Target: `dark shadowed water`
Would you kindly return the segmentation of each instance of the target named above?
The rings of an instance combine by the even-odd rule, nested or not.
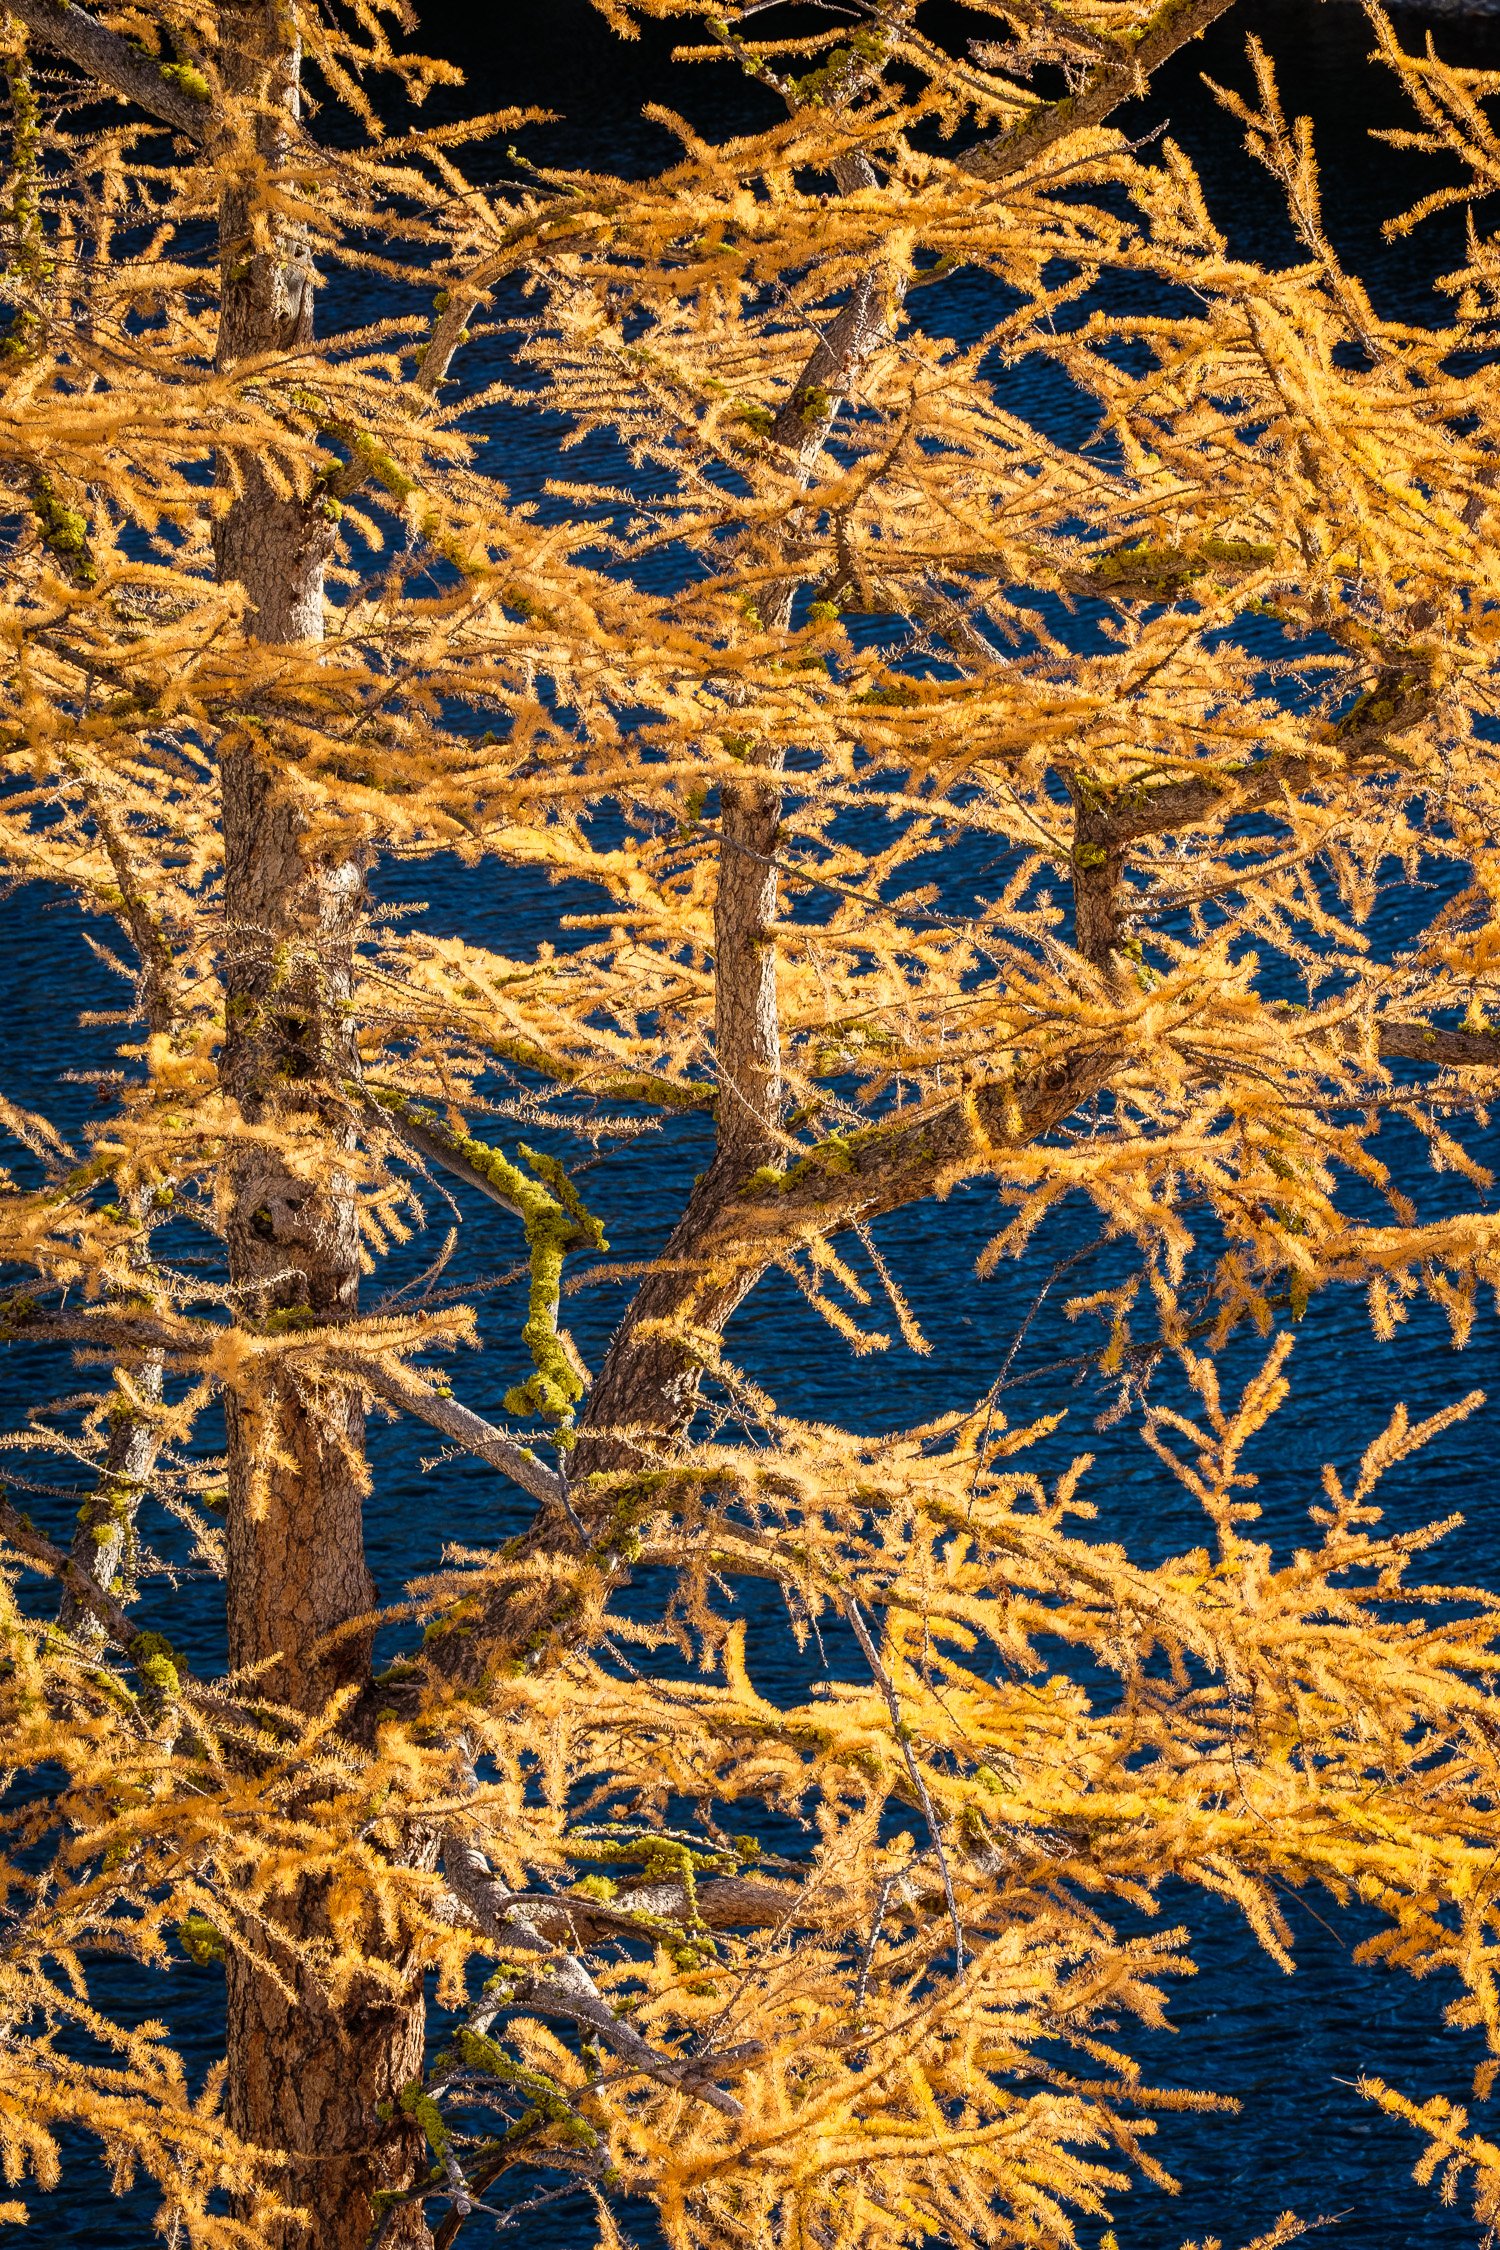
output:
[[[1173,1999],[1174,2032],[1151,2040],[1145,2066],[1158,2083],[1208,2086],[1242,2100],[1241,2117],[1163,2119],[1156,2151],[1184,2184],[1176,2199],[1142,2186],[1122,2201],[1115,2224],[1121,2250],[1165,2250],[1215,2234],[1232,2250],[1287,2209],[1338,2217],[1327,2238],[1343,2250],[1460,2250],[1478,2230],[1409,2177],[1416,2145],[1357,2099],[1351,2081],[1369,2071],[1416,2095],[1467,2099],[1475,2042],[1440,2022],[1451,1991],[1362,1968],[1352,1957],[1366,1927],[1319,1898],[1289,1903],[1299,1949],[1295,1978],[1272,1966],[1234,1915],[1210,1901],[1170,1899],[1165,1914],[1192,1919],[1201,1974]],[[1292,254],[1285,225],[1196,73],[1247,85],[1243,35],[1254,28],[1280,61],[1286,106],[1316,118],[1331,232],[1384,311],[1425,314],[1428,276],[1457,262],[1457,221],[1391,249],[1380,242],[1379,221],[1431,179],[1367,138],[1371,126],[1401,122],[1400,102],[1365,60],[1370,36],[1354,8],[1247,0],[1200,46],[1177,62],[1131,126],[1162,118],[1202,167],[1214,213],[1237,247],[1266,258]],[[871,1381],[795,1296],[763,1287],[733,1326],[731,1348],[788,1410],[875,1428],[908,1423],[977,1395],[992,1378],[1036,1287],[1037,1271],[1007,1266],[979,1285],[971,1261],[997,1220],[993,1191],[974,1186],[947,1204],[900,1215],[882,1239],[937,1348],[925,1362],[893,1349]],[[645,101],[665,99],[709,127],[747,123],[754,97],[666,67],[661,39],[622,49],[580,0],[496,0],[426,21],[424,43],[466,68],[474,107],[537,105],[561,112],[560,123],[519,136],[537,161],[647,169],[672,157],[672,143],[638,114]],[[1304,1322],[1293,1358],[1294,1394],[1260,1463],[1268,1522],[1281,1548],[1298,1541],[1324,1459],[1349,1467],[1403,1396],[1414,1418],[1493,1378],[1497,1321],[1487,1310],[1464,1357],[1452,1353],[1441,1317],[1420,1310],[1392,1345],[1374,1343],[1358,1299],[1320,1302]],[[99,1057],[108,1035],[76,1028],[79,1011],[118,1000],[69,905],[29,891],[0,903],[5,1094],[77,1126],[90,1094],[60,1076]],[[418,1438],[382,1429],[370,1529],[372,1563],[383,1593],[436,1560],[445,1540],[494,1540],[517,1525],[516,1501],[475,1464],[423,1476]],[[1098,1399],[1054,1375],[1015,1395],[1014,1416],[1068,1406],[1064,1443],[1097,1453],[1092,1487],[1108,1532],[1126,1537],[1143,1560],[1197,1538],[1184,1501],[1126,1426],[1095,1432]],[[1445,1576],[1500,1586],[1500,1510],[1492,1487],[1500,1409],[1490,1408],[1448,1433],[1388,1488],[1393,1515],[1408,1525],[1460,1510],[1465,1523],[1447,1544]],[[438,864],[383,869],[378,891],[390,903],[422,902],[426,923],[512,952],[553,931],[563,898],[536,875]],[[622,1258],[658,1248],[703,1153],[698,1127],[676,1127],[627,1159],[605,1159],[586,1190]],[[110,2201],[102,2171],[82,2170],[63,2199],[35,2201],[33,2240],[147,2250],[150,2205]],[[493,1414],[522,1357],[516,1302],[495,1297],[484,1315],[488,1351],[461,1374],[462,1396]],[[142,2012],[168,2013],[197,2061],[215,2048],[218,1977],[183,1968],[175,1994],[141,1988]],[[489,426],[495,459],[518,494],[535,489],[551,466],[549,426],[512,411]],[[154,1618],[205,1665],[223,1656],[217,1588],[186,1586]],[[507,1215],[486,1204],[466,1211],[466,1271],[481,1273],[511,1265],[520,1246]],[[774,1617],[765,1619],[757,1669],[766,1692],[796,1692],[803,1669]],[[1444,50],[1500,67],[1500,22],[1443,18]],[[604,1290],[573,1299],[571,1326],[595,1365],[619,1306]],[[959,336],[985,319],[983,288],[958,279],[927,314]],[[1017,1368],[1040,1367],[1083,1341],[1050,1308],[1030,1332]],[[0,1351],[6,1423],[38,1395],[36,1354]],[[1066,412],[1044,375],[1019,369],[1006,404],[1044,420]],[[525,2241],[543,2250],[585,2239],[584,2218],[563,2208],[528,2223]],[[32,1512],[65,1537],[67,1506],[34,1501]],[[1085,1235],[1083,1214],[1042,1251],[1046,1260]],[[334,287],[328,317],[355,318],[355,292]],[[61,1361],[52,1388],[73,1387]]]

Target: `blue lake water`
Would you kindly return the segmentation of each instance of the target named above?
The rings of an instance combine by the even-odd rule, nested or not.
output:
[[[1370,2071],[1414,2094],[1467,2098],[1475,2042],[1440,2025],[1449,1990],[1358,1967],[1351,1956],[1366,1926],[1318,1897],[1290,1902],[1299,1966],[1288,1979],[1262,1955],[1239,1919],[1216,1902],[1172,1897],[1163,1916],[1191,1921],[1201,1973],[1173,1997],[1174,2032],[1142,2048],[1149,2076],[1240,2097],[1240,2118],[1164,2118],[1155,2151],[1184,2184],[1176,2199],[1142,2185],[1121,2201],[1115,2224],[1122,2250],[1165,2250],[1215,2234],[1232,2250],[1287,2209],[1338,2217],[1328,2236],[1342,2250],[1458,2250],[1476,2239],[1474,2222],[1410,2179],[1416,2144],[1358,2100],[1349,2081]],[[1324,156],[1329,227],[1384,311],[1425,315],[1428,276],[1455,263],[1456,221],[1388,249],[1378,223],[1416,188],[1411,162],[1368,142],[1368,127],[1399,121],[1399,104],[1365,60],[1370,34],[1353,8],[1249,4],[1175,64],[1130,124],[1143,130],[1163,117],[1202,167],[1216,216],[1239,248],[1268,258],[1291,254],[1286,226],[1196,73],[1246,84],[1242,37],[1253,27],[1281,61],[1287,109],[1314,115]],[[998,1220],[994,1191],[978,1186],[889,1222],[881,1238],[936,1347],[927,1361],[893,1349],[870,1376],[788,1288],[764,1285],[733,1325],[730,1348],[787,1410],[872,1428],[897,1426],[976,1397],[992,1379],[1047,1263],[1093,1233],[1087,1213],[1065,1214],[1030,1266],[1007,1266],[980,1285],[971,1262]],[[644,101],[664,98],[712,128],[747,122],[758,97],[667,69],[660,37],[621,49],[580,0],[500,0],[500,6],[427,19],[426,44],[465,66],[475,107],[533,103],[563,112],[562,123],[520,136],[536,160],[645,169],[671,156],[670,142],[638,116]],[[1414,1418],[1495,1377],[1496,1318],[1487,1308],[1460,1358],[1439,1315],[1418,1310],[1393,1345],[1372,1341],[1362,1302],[1351,1296],[1316,1303],[1297,1337],[1293,1396],[1260,1460],[1268,1525],[1283,1548],[1299,1539],[1324,1459],[1350,1466],[1402,1396]],[[77,1028],[79,1011],[118,1002],[69,904],[29,890],[0,902],[4,1092],[76,1129],[87,1119],[90,1090],[60,1076],[104,1058],[109,1034]],[[408,1430],[378,1428],[369,1548],[382,1593],[436,1561],[445,1540],[490,1541],[515,1528],[525,1508],[475,1463],[422,1473],[423,1442]],[[1108,1528],[1145,1560],[1198,1537],[1188,1506],[1126,1424],[1096,1432],[1102,1397],[1054,1374],[1012,1394],[1013,1417],[1068,1407],[1061,1445],[1097,1454],[1092,1489]],[[1442,1438],[1387,1487],[1388,1506],[1403,1524],[1461,1511],[1465,1522],[1446,1547],[1444,1575],[1500,1586],[1500,1520],[1491,1467],[1500,1443],[1500,1400]],[[565,897],[533,874],[437,863],[382,867],[376,893],[389,904],[420,904],[424,922],[514,952],[553,932]],[[586,1184],[620,1258],[659,1248],[703,1155],[703,1128],[677,1125],[629,1157],[604,1158]],[[85,2171],[33,2220],[40,2241],[146,2250],[150,2206],[108,2198],[102,2171]],[[168,1991],[107,1976],[120,2004],[168,2016],[198,2063],[214,2051],[218,1978],[183,1968]],[[461,1396],[492,1414],[522,1361],[516,1296],[485,1299],[486,1352],[458,1376]],[[550,468],[555,427],[512,410],[486,425],[493,458],[517,492],[535,491]],[[223,1660],[218,1588],[184,1584],[155,1616],[201,1665]],[[521,1247],[505,1213],[469,1206],[455,1276],[508,1268]],[[758,1617],[755,1668],[765,1691],[795,1693],[808,1672],[775,1613]],[[1083,1343],[1051,1303],[1030,1331],[1014,1372],[1037,1370]],[[602,1289],[572,1298],[569,1321],[595,1365],[620,1306]],[[959,336],[985,318],[984,288],[960,278],[923,310]],[[1500,23],[1442,20],[1444,49],[1500,67]],[[39,1394],[36,1354],[0,1350],[6,1426]],[[1007,404],[1051,423],[1070,409],[1043,372],[1019,369]],[[586,2239],[583,2217],[564,2208],[529,2221],[524,2240],[542,2250]],[[367,290],[332,281],[324,318],[353,322],[373,310]],[[65,1537],[68,1503],[28,1501],[39,1521]],[[77,1380],[61,1357],[49,1377],[60,1395]]]

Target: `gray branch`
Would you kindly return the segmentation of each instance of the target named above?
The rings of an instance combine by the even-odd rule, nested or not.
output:
[[[44,1573],[62,1583],[79,1608],[93,1617],[112,1641],[128,1652],[142,1630],[126,1609],[82,1571],[69,1553],[34,1529],[9,1503],[0,1499],[0,1532],[14,1551]]]
[[[685,1882],[675,1881],[622,1889],[609,1901],[570,1895],[514,1894],[511,1911],[524,1912],[528,1923],[550,1942],[589,1946],[609,1937],[645,1934],[664,1921],[680,1925],[694,1917],[707,1929],[775,1928],[794,1918],[797,1894],[760,1880],[731,1876],[696,1883],[691,1899]]]
[[[364,1388],[411,1417],[425,1423],[465,1451],[487,1462],[544,1504],[561,1505],[563,1483],[540,1459],[458,1401],[441,1395],[406,1370],[367,1354],[334,1350],[319,1354],[320,1363],[353,1376]]]
[[[9,0],[10,12],[20,19],[38,45],[67,60],[107,91],[147,112],[158,122],[200,145],[208,140],[213,117],[212,103],[187,91],[178,80],[163,73],[174,66],[160,64],[68,0]]]
[[[520,1898],[495,1877],[482,1851],[451,1831],[443,1841],[443,1870],[463,1914],[507,1954],[523,1953],[544,1957],[535,1975],[517,1977],[506,2004],[537,2014],[563,2018],[589,2031],[624,2065],[709,2104],[733,2120],[743,2117],[743,2105],[714,2082],[713,2072],[754,2059],[761,2049],[747,2045],[716,2055],[684,2059],[660,2053],[614,2013],[580,1959],[555,1949],[536,1926]]]

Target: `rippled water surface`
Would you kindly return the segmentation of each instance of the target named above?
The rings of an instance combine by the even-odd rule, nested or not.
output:
[[[1168,2250],[1215,2233],[1232,2249],[1289,2207],[1338,2219],[1329,2236],[1346,2250],[1460,2250],[1477,2229],[1409,2177],[1416,2146],[1357,2099],[1350,2081],[1369,2070],[1416,2094],[1467,2098],[1474,2040],[1440,2025],[1451,1990],[1381,1975],[1353,1959],[1365,1927],[1319,1898],[1289,1902],[1299,1948],[1295,1978],[1276,1970],[1229,1911],[1186,1897],[1166,1904],[1195,1926],[1200,1974],[1173,1998],[1173,2033],[1150,2041],[1145,2065],[1158,2083],[1210,2086],[1243,2102],[1240,2118],[1164,2118],[1156,2151],[1184,2183],[1178,2198],[1141,2186],[1122,2202],[1116,2227],[1122,2250]],[[1243,34],[1256,29],[1280,60],[1287,109],[1313,113],[1325,165],[1328,222],[1348,261],[1366,274],[1381,310],[1426,316],[1427,276],[1456,262],[1456,221],[1389,249],[1378,225],[1418,183],[1409,161],[1369,143],[1368,128],[1401,121],[1399,102],[1365,60],[1370,35],[1352,8],[1248,2],[1170,71],[1130,123],[1144,130],[1164,118],[1201,166],[1215,213],[1237,247],[1266,258],[1291,255],[1286,229],[1196,73],[1246,85]],[[972,1256],[995,1224],[994,1192],[977,1187],[892,1221],[883,1240],[937,1347],[928,1361],[892,1352],[871,1382],[795,1297],[762,1287],[733,1327],[732,1348],[787,1409],[880,1429],[974,1397],[991,1380],[1036,1287],[1037,1271],[1007,1266],[983,1286],[972,1279]],[[521,136],[534,159],[647,169],[671,157],[671,143],[639,116],[644,101],[664,98],[712,130],[751,122],[757,97],[666,66],[661,39],[622,49],[579,0],[493,0],[426,23],[425,42],[468,70],[475,107],[544,105],[562,120]],[[1423,1310],[1390,1346],[1372,1342],[1360,1302],[1319,1303],[1297,1337],[1294,1394],[1260,1463],[1268,1524],[1283,1549],[1298,1540],[1324,1459],[1351,1464],[1401,1395],[1416,1417],[1493,1378],[1496,1320],[1486,1312],[1464,1357],[1452,1353],[1442,1321]],[[105,1034],[76,1028],[80,1009],[113,1004],[118,993],[83,944],[83,925],[68,904],[28,891],[0,903],[5,1093],[81,1125],[89,1092],[59,1076],[102,1055]],[[380,1430],[371,1559],[384,1593],[435,1560],[445,1539],[494,1539],[519,1521],[515,1505],[476,1464],[423,1476],[419,1440]],[[1106,1527],[1147,1559],[1197,1536],[1184,1502],[1126,1426],[1095,1432],[1098,1400],[1053,1374],[1015,1395],[1016,1412],[1070,1409],[1061,1444],[1096,1452],[1093,1487]],[[1500,1414],[1493,1406],[1447,1434],[1387,1490],[1394,1515],[1406,1524],[1459,1510],[1464,1524],[1447,1545],[1446,1576],[1500,1586],[1500,1516],[1492,1487]],[[434,865],[383,869],[378,888],[387,902],[420,903],[426,923],[513,951],[554,931],[560,894],[529,874]],[[590,1174],[589,1198],[625,1258],[659,1247],[703,1151],[691,1125]],[[109,2201],[102,2173],[86,2169],[34,2219],[37,2240],[145,2250],[149,2206]],[[214,2050],[218,1979],[183,1969],[165,1999],[159,1981],[138,1994],[143,2011],[168,2014],[200,2063]],[[501,1296],[486,1311],[487,1354],[464,1369],[463,1395],[493,1413],[518,1364],[519,1307]],[[549,425],[512,411],[487,425],[495,459],[517,491],[534,490],[551,465]],[[205,1665],[222,1659],[222,1625],[214,1587],[183,1588],[165,1625]],[[467,1211],[467,1271],[508,1267],[519,1248],[507,1216],[488,1205]],[[764,1617],[757,1669],[765,1689],[794,1691],[803,1668],[774,1617]],[[1443,18],[1444,50],[1500,65],[1500,23]],[[594,1363],[620,1307],[602,1290],[573,1300],[572,1327]],[[1042,1368],[1080,1342],[1050,1308],[1029,1333],[1017,1370]],[[1040,374],[1020,369],[1006,403],[1053,425],[1069,407]],[[957,281],[930,314],[959,336],[985,319],[984,289]],[[38,1394],[36,1355],[0,1351],[7,1418]],[[567,2212],[529,2221],[525,2241],[546,2250],[578,2238]],[[335,286],[327,317],[365,318],[370,300]],[[1047,1243],[1044,1259],[1085,1238],[1083,1215]],[[67,1509],[58,1502],[50,1528],[65,1535]],[[72,1387],[60,1360],[53,1389]]]

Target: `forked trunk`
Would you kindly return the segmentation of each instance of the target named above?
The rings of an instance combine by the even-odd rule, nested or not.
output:
[[[782,810],[781,753],[771,753],[721,788],[720,851],[714,932],[716,1154],[708,1172],[701,1177],[653,1275],[643,1283],[613,1339],[586,1411],[572,1468],[575,1478],[636,1465],[669,1448],[686,1433],[695,1409],[704,1359],[765,1268],[742,1258],[718,1263],[704,1252],[726,1207],[759,1168],[784,1162],[783,1096],[774,931],[778,910],[777,846]],[[811,485],[835,421],[871,354],[890,332],[903,297],[899,279],[875,267],[860,280],[822,334],[772,426],[771,436],[789,457],[803,486]],[[766,581],[759,598],[766,628],[787,631],[801,579],[795,567]],[[851,195],[878,183],[866,156],[855,151],[833,165],[838,191]],[[792,510],[780,532],[784,558],[796,546],[799,510]]]
[[[691,1421],[703,1366],[696,1337],[711,1348],[759,1274],[742,1262],[717,1270],[699,1257],[715,1218],[760,1166],[781,1162],[783,1092],[774,928],[778,907],[777,847],[782,794],[776,772],[766,767],[724,784],[721,792],[720,855],[714,920],[716,1111],[716,1156],[701,1177],[653,1275],[643,1282],[592,1393],[573,1467],[574,1478],[631,1465],[674,1443]]]
[[[247,1125],[275,1127],[275,1138],[245,1139],[231,1175],[225,1225],[236,1318],[263,1330],[344,1321],[356,1313],[361,1249],[352,1181],[338,1155],[353,1146],[348,1086],[359,1068],[350,1006],[364,895],[362,866],[320,854],[301,806],[270,751],[242,742],[222,755],[226,1025],[221,1077]],[[266,1696],[310,1713],[368,1673],[374,1591],[364,1560],[364,1404],[356,1390],[280,1376],[229,1400],[228,1626],[231,1663],[254,1668]],[[265,1939],[295,1997],[266,1969],[231,1949],[227,1964],[228,2111],[235,2132],[285,2158],[281,2192],[309,2221],[284,2231],[285,2250],[364,2250],[377,2220],[376,2191],[407,2188],[426,2161],[422,2135],[400,2115],[388,2125],[377,2115],[420,2070],[424,2023],[420,1979],[395,1999],[383,1992],[330,2009],[271,1929]],[[249,631],[266,643],[320,641],[330,527],[318,504],[283,495],[254,462],[220,472],[230,490],[214,534],[219,577],[245,588]],[[297,347],[312,335],[313,276],[306,249],[232,177],[220,203],[221,366]],[[299,54],[289,16],[269,1],[221,15],[225,83],[256,106],[260,158],[270,166],[282,159],[298,110]],[[311,1882],[286,1898],[283,1924],[291,1940],[317,1938],[325,1903]],[[412,2250],[430,2240],[416,2206],[397,2211],[384,2237],[388,2250]]]

